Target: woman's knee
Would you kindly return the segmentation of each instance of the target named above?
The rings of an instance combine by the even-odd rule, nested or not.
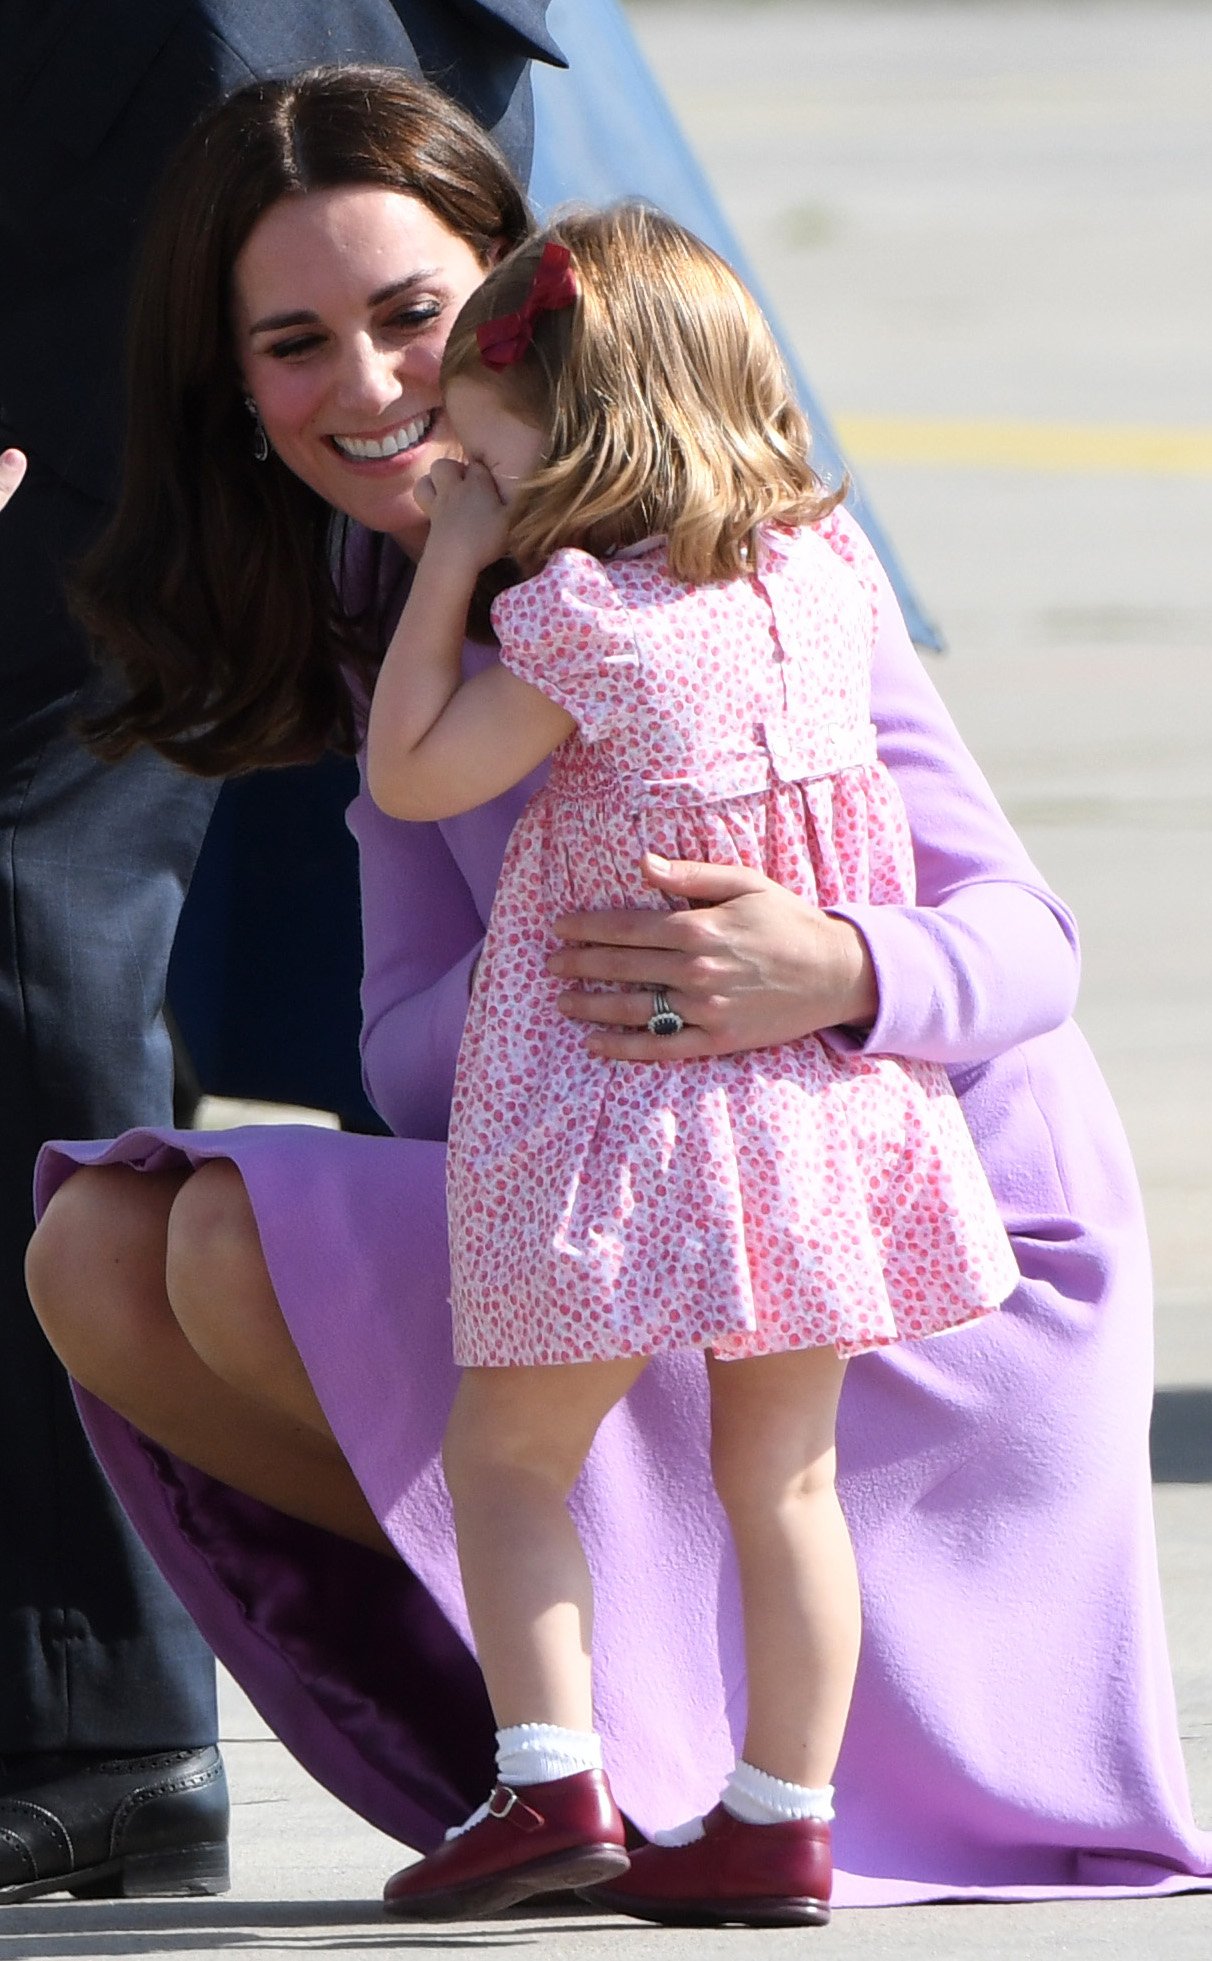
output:
[[[255,1218],[241,1175],[229,1161],[215,1159],[199,1167],[180,1188],[168,1220],[166,1254],[166,1287],[175,1318],[200,1357],[230,1381],[231,1373],[257,1375],[265,1362],[266,1316],[281,1323],[268,1278]]]
[[[164,1289],[165,1236],[169,1209],[179,1180],[169,1174],[146,1176],[126,1166],[81,1167],[51,1197],[25,1257],[27,1288],[35,1311],[51,1345],[74,1377],[100,1392],[109,1376],[138,1356],[151,1324],[169,1318]]]
[[[229,1160],[213,1160],[200,1167],[180,1190],[168,1223],[167,1291],[175,1322],[197,1357],[220,1380],[249,1399],[328,1437],[330,1430],[285,1319],[264,1256],[257,1221],[241,1175]]]
[[[209,1291],[217,1279],[238,1277],[251,1260],[260,1260],[260,1245],[255,1220],[242,1176],[228,1160],[212,1160],[198,1167],[182,1185],[173,1204],[168,1224],[167,1267],[170,1292],[175,1293],[197,1286]]]

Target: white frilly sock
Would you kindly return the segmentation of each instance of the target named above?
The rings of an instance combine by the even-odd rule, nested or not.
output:
[[[741,1760],[727,1779],[722,1798],[725,1808],[738,1819],[751,1824],[773,1824],[794,1819],[813,1819],[828,1823],[834,1816],[832,1786],[811,1788],[780,1780]],[[676,1826],[652,1833],[650,1842],[663,1847],[675,1847],[692,1843],[705,1835],[702,1817],[695,1817]]]
[[[805,1787],[781,1780],[743,1761],[738,1762],[726,1783],[722,1798],[723,1805],[737,1818],[752,1824],[770,1824],[794,1820],[815,1820],[828,1823],[834,1818],[833,1787]]]
[[[602,1742],[597,1732],[580,1732],[548,1724],[520,1724],[497,1731],[497,1768],[499,1781],[508,1786],[539,1784],[551,1782],[582,1771],[603,1768]],[[458,1837],[488,1816],[487,1800],[463,1823],[446,1831],[446,1839]]]
[[[704,1836],[703,1816],[696,1816],[678,1825],[649,1833],[650,1842],[655,1845],[668,1848],[677,1847],[694,1842]]]

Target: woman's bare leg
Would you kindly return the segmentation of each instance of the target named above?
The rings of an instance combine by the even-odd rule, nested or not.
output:
[[[73,1377],[154,1440],[208,1474],[286,1513],[383,1552],[392,1551],[326,1424],[273,1296],[242,1180],[231,1165],[215,1163],[196,1173],[141,1173],[124,1166],[82,1168],[52,1198],[29,1250],[29,1293],[52,1345]],[[186,1322],[196,1326],[216,1368],[194,1348],[169,1299],[170,1259]],[[214,1331],[221,1318],[236,1330],[225,1344]],[[206,1179],[196,1193],[190,1189],[211,1170],[231,1176]]]
[[[831,1783],[849,1710],[858,1658],[861,1608],[854,1555],[835,1489],[835,1425],[845,1361],[823,1347],[730,1362],[708,1361],[712,1396],[712,1461],[716,1487],[731,1525],[740,1570],[748,1679],[748,1719],[744,1761],[782,1780],[816,1789]]]
[[[183,1180],[169,1209],[164,1254],[164,1286],[173,1316],[198,1360],[229,1387],[272,1409],[291,1424],[332,1444],[332,1433],[284,1321],[265,1262],[255,1218],[242,1177],[230,1160],[211,1160]]]
[[[592,1588],[587,1563],[566,1502],[602,1419],[638,1377],[644,1361],[622,1360],[551,1367],[466,1369],[461,1378],[444,1446],[445,1469],[454,1509],[463,1582],[477,1653],[499,1728],[538,1721],[585,1732],[593,1729],[591,1672]]]

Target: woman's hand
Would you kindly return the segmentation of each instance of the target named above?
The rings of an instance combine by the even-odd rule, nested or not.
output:
[[[0,455],[0,510],[1,512],[17,489],[26,471],[27,461],[23,453],[17,449],[9,448]]]
[[[691,910],[642,910],[564,915],[553,923],[558,936],[570,943],[549,958],[550,972],[573,982],[615,983],[613,993],[567,992],[559,1000],[564,1014],[593,1025],[587,1044],[592,1052],[615,1060],[658,1061],[704,1057],[781,1044],[835,1025],[869,1026],[878,1010],[877,986],[866,941],[854,925],[811,906],[761,874],[743,869],[665,860],[648,853],[642,863],[645,876],[658,891],[692,901]],[[655,1036],[646,1032],[654,987],[663,991],[687,1025],[680,1034]]]

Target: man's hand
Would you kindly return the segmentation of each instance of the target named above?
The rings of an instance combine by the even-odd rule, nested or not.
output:
[[[22,452],[13,447],[0,454],[0,511],[3,509],[17,489],[26,471],[27,460]]]

